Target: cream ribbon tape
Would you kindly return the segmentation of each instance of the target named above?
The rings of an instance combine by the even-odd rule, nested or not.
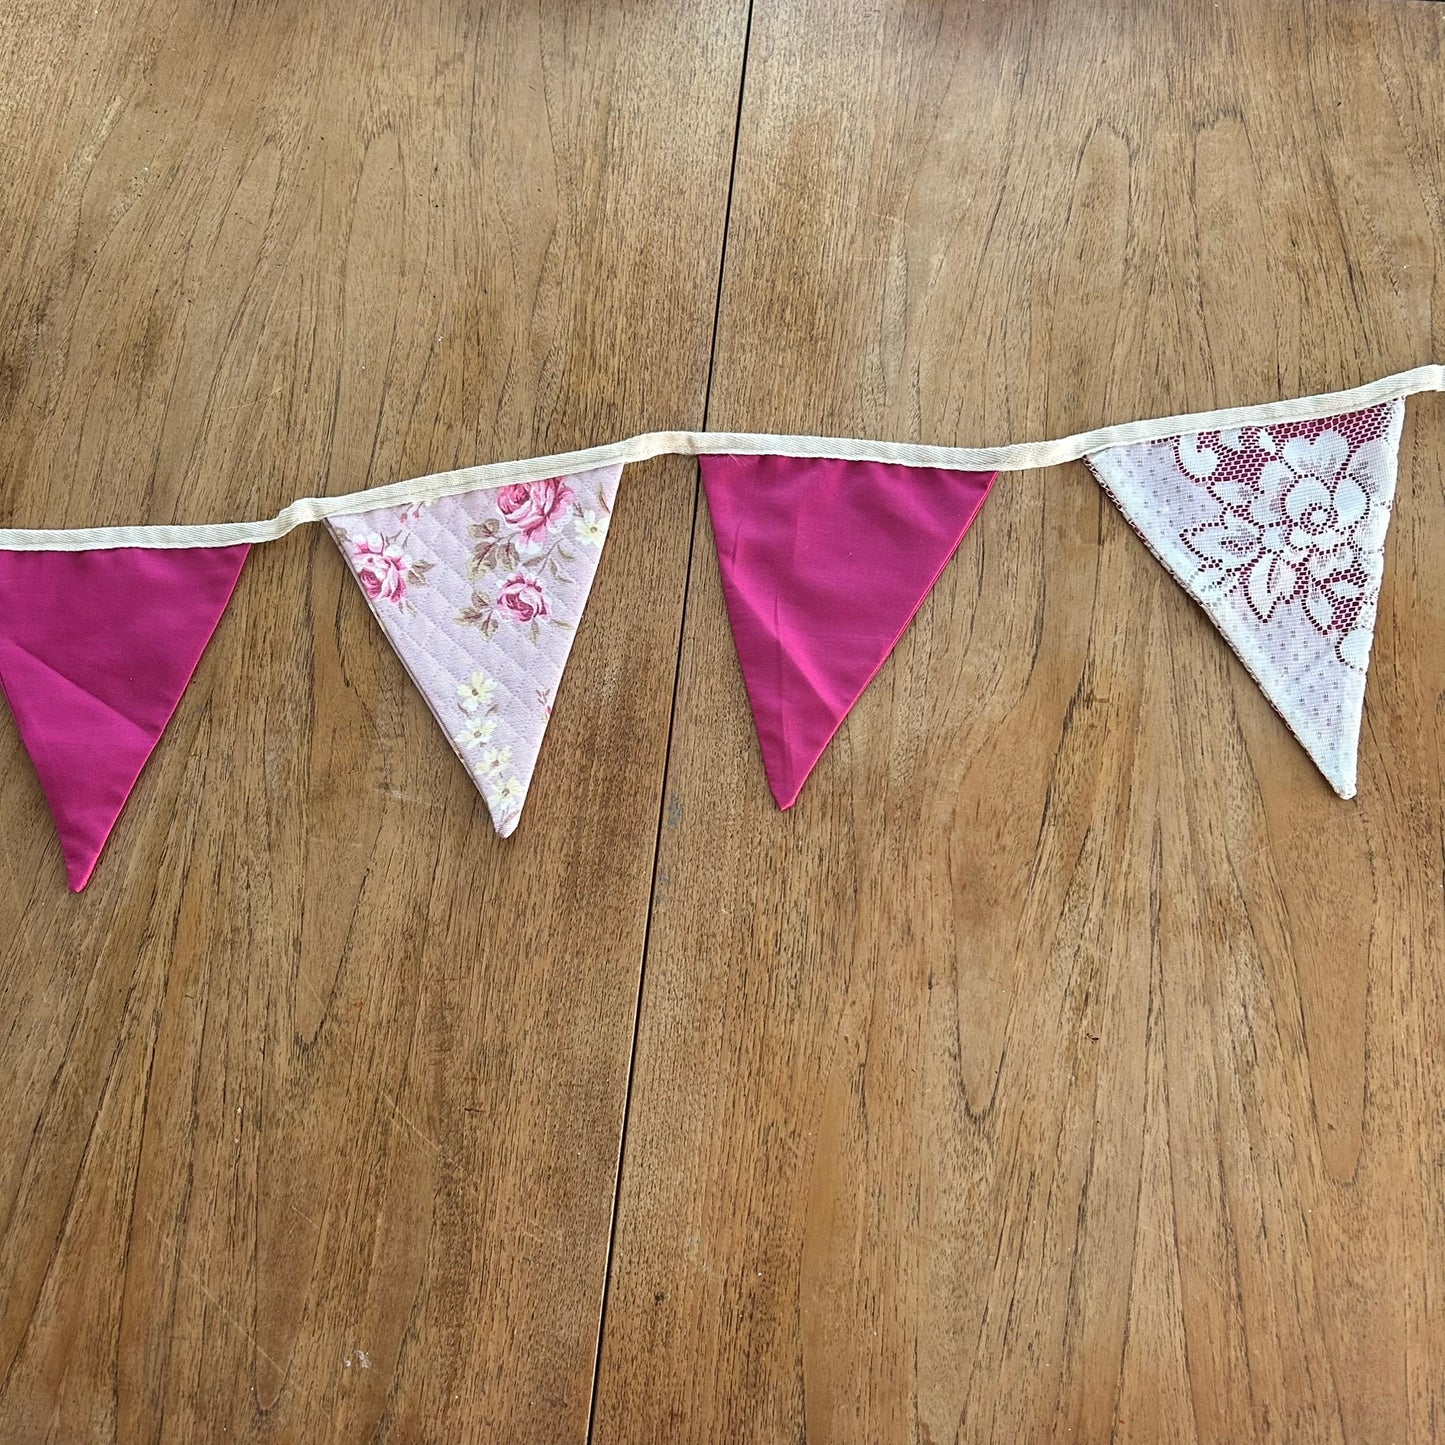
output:
[[[1113,425],[1055,440],[984,448],[963,448],[828,437],[680,431],[646,433],[616,442],[556,455],[461,468],[339,496],[298,499],[267,520],[213,524],[104,527],[64,529],[0,529],[0,550],[71,551],[122,547],[179,548],[274,541],[300,525],[334,516],[440,498],[483,488],[538,480],[667,455],[767,454],[791,457],[867,461],[967,471],[1013,471],[1061,464],[1107,448],[1200,432],[1324,418],[1426,391],[1445,391],[1445,366],[1433,363],[1348,390],[1283,401]]]

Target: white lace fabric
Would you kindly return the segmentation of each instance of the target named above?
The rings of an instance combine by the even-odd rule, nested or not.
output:
[[[1398,399],[1329,417],[1215,429],[1102,450],[1086,458],[1097,479],[1167,570],[1206,611],[1340,797],[1353,797],[1367,671],[1384,566],[1384,547],[1395,491],[1404,402]]]

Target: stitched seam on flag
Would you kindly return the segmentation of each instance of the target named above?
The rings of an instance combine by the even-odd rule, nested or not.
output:
[[[364,491],[332,497],[297,499],[271,519],[233,523],[50,529],[0,529],[0,549],[39,551],[73,551],[127,547],[180,548],[268,542],[280,538],[299,526],[336,516],[456,495],[464,492],[550,478],[668,455],[762,455],[856,461],[979,472],[1024,470],[1059,465],[1109,448],[1213,430],[1320,419],[1429,391],[1445,391],[1445,365],[1432,363],[1348,390],[1262,404],[1117,424],[1055,440],[982,448],[961,448],[849,438],[679,431],[649,433],[574,452],[476,466],[388,484]]]

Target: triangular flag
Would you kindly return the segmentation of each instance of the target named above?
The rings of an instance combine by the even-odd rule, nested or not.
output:
[[[497,833],[509,837],[518,823],[560,682],[599,562],[622,468],[613,466],[575,475],[477,490],[437,500],[335,517],[328,523],[375,616],[454,749],[486,800]]]
[[[160,549],[123,548],[69,552],[0,551],[0,683],[55,820],[71,890],[81,891],[140,773],[170,719],[230,599],[250,546]]]
[[[779,806],[789,809],[832,736],[897,643],[982,506],[996,475],[878,463],[774,456],[701,456],[700,460],[729,616],[770,787]]]
[[[1353,798],[1366,677],[1384,563],[1384,547],[1395,489],[1404,402],[1397,401],[1324,419],[1210,431],[1097,451],[1086,459],[1101,484],[1162,564],[1205,610],[1340,797]]]

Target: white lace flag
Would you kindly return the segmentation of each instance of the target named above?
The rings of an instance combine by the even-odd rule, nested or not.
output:
[[[1086,459],[1098,480],[1159,560],[1209,615],[1340,797],[1353,798],[1364,691],[1384,562],[1384,546],[1395,490],[1404,402],[1397,400],[1332,418],[1212,431],[1092,452]]]

